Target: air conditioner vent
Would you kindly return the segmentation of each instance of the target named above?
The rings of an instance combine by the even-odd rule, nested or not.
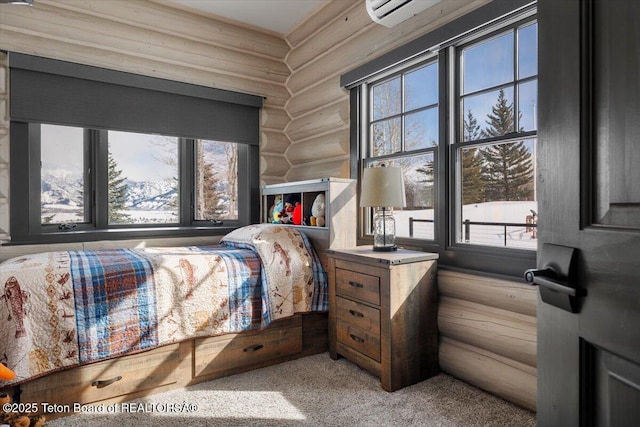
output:
[[[374,22],[390,28],[407,19],[436,4],[442,0],[366,0],[367,11]]]

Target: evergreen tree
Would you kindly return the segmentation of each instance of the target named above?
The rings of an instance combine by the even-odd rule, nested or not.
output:
[[[462,189],[463,205],[470,204],[479,203],[484,201],[484,184],[482,180],[482,158],[479,153],[477,148],[469,148],[461,149],[462,165]],[[464,121],[464,137],[465,141],[479,140],[481,136],[480,127],[477,122],[470,109]]]
[[[527,150],[524,141],[520,141],[486,146],[479,150],[483,160],[482,175],[485,186],[484,200],[489,201],[502,200],[506,201],[533,200],[533,190],[531,184],[533,177],[533,161],[531,153]],[[487,120],[488,128],[482,132],[485,137],[490,137],[504,135],[514,131],[513,105],[508,105],[502,90],[500,91],[497,102]]]
[[[497,102],[492,109],[492,113],[488,115],[488,120],[485,122],[489,125],[487,129],[482,130],[481,135],[486,138],[505,135],[514,132],[514,124],[513,105],[508,104],[504,94],[504,90],[502,88],[499,92]]]
[[[123,213],[127,210],[125,206],[126,198],[128,191],[128,186],[126,182],[127,177],[122,177],[122,170],[118,169],[118,165],[111,152],[109,152],[108,159],[108,215],[109,223],[116,224],[126,223],[130,221],[130,215]]]

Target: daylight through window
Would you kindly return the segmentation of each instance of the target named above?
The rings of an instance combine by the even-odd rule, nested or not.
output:
[[[367,143],[362,150],[362,168],[384,165],[402,167],[407,200],[405,209],[394,209],[398,239],[437,241],[447,239],[446,245],[473,245],[535,250],[537,246],[537,207],[535,181],[535,156],[537,136],[537,22],[529,18],[479,36],[468,35],[427,58],[412,60],[412,64],[388,71],[364,84],[362,117],[366,127]],[[364,217],[365,233],[371,234],[371,212],[367,210]],[[439,224],[439,211],[448,218],[447,224]]]

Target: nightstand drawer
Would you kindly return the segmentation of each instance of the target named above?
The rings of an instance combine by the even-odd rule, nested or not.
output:
[[[344,322],[355,326],[361,329],[377,335],[380,335],[380,310],[340,297],[336,297],[336,313],[337,319]]]
[[[366,331],[342,320],[338,318],[337,323],[337,341],[338,341],[355,350],[379,362],[380,362],[380,336],[381,335]]]
[[[380,305],[380,282],[379,277],[342,269],[336,268],[335,272],[336,278],[336,294],[353,298],[376,305]]]

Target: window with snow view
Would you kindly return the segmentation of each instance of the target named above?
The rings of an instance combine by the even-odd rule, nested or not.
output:
[[[113,131],[108,131],[108,224],[164,224],[179,223],[179,175],[178,138],[158,135]]]
[[[75,127],[51,125],[41,125],[41,172],[40,181],[41,195],[40,200],[41,224],[82,223],[87,222],[85,206],[85,154],[84,129]]]
[[[462,243],[529,249],[536,249],[537,204],[535,190],[535,171],[537,80],[537,24],[530,22],[459,48],[458,60],[460,77],[459,104],[459,137],[453,145],[458,165],[458,180],[460,184],[457,197],[456,228],[456,241]]]
[[[373,167],[382,165],[400,167],[403,172],[406,197],[406,207],[394,210],[397,237],[416,238],[430,240],[434,240],[434,189],[436,178],[434,171],[434,159],[439,140],[438,63],[433,60],[399,72],[371,85],[369,96],[370,113],[369,132],[370,138],[368,154],[364,166]],[[369,209],[367,218],[370,225],[373,210]]]
[[[195,176],[195,220],[212,221],[238,218],[238,191],[237,178],[238,152],[236,144],[216,141],[197,140],[195,150]]]
[[[394,209],[398,242],[436,250],[454,247],[470,252],[470,245],[478,246],[473,251],[488,253],[498,248],[537,250],[537,205],[535,179],[535,163],[537,131],[537,27],[533,11],[529,9],[526,16],[520,15],[492,28],[476,32],[472,31],[423,53],[408,57],[405,63],[385,69],[359,83],[358,106],[361,112],[359,128],[362,132],[360,169],[384,165],[400,167],[403,172],[407,207]],[[372,212],[368,208],[363,211],[363,234],[372,234]],[[363,73],[371,73],[365,66]]]

